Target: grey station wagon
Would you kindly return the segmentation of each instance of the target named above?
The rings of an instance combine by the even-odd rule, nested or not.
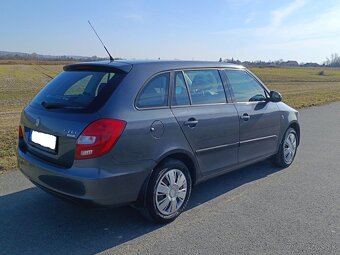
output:
[[[152,220],[164,223],[174,220],[186,207],[193,185],[208,179],[270,157],[279,167],[287,167],[293,162],[300,139],[298,112],[282,102],[280,94],[267,88],[253,73],[241,66],[215,62],[174,61],[104,61],[100,62],[73,64],[65,66],[64,71],[46,85],[22,112],[17,153],[19,167],[25,176],[37,186],[50,193],[70,200],[105,206],[133,204]]]

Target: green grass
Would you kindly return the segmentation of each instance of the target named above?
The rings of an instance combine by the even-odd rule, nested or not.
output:
[[[0,172],[5,170],[16,169],[16,163],[15,150],[17,138],[17,131],[21,110],[50,79],[42,73],[53,76],[62,70],[62,65],[37,65],[36,63],[22,64],[5,64],[0,61]],[[323,104],[340,100],[340,69],[304,68],[251,68],[251,70],[263,80],[270,89],[278,91],[282,93],[285,102],[296,108],[306,107]],[[324,69],[324,76],[318,74]]]

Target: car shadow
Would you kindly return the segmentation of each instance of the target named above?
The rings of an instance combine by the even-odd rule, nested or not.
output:
[[[137,211],[130,207],[126,207],[111,209],[92,209],[76,206],[53,197],[34,187],[0,197],[0,254],[93,254],[103,251],[144,235],[164,226],[147,221]],[[224,194],[247,183],[263,178],[280,170],[272,166],[270,162],[266,161],[261,163],[232,172],[213,179],[198,185],[194,189],[186,211]]]

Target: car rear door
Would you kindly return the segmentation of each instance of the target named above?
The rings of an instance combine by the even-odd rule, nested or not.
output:
[[[203,174],[209,174],[218,171],[223,171],[229,168],[236,166],[238,162],[237,158],[239,137],[239,126],[238,115],[234,104],[227,102],[224,86],[220,77],[219,71],[214,69],[208,69],[204,70],[194,70],[178,71],[173,74],[173,93],[171,109],[196,156]]]
[[[276,103],[270,102],[267,100],[268,94],[260,82],[251,74],[245,70],[226,69],[225,72],[226,78],[239,115],[240,134],[239,163],[249,163],[269,156],[275,153],[278,147],[280,130],[280,119],[281,117]]]

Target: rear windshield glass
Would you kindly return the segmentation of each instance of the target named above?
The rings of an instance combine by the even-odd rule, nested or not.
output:
[[[48,83],[37,95],[32,102],[33,105],[39,105],[47,109],[56,109],[79,110],[95,110],[103,104],[112,93],[125,75],[121,73],[94,71],[64,71]]]

